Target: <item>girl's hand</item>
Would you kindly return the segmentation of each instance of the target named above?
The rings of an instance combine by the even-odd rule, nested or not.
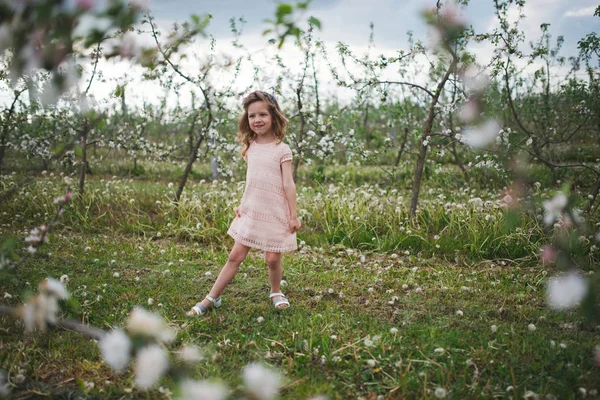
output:
[[[237,218],[240,218],[241,216],[241,214],[240,207],[235,207],[234,210],[234,212]]]
[[[291,233],[294,233],[300,229],[302,225],[301,224],[300,220],[296,217],[290,219],[289,225]]]

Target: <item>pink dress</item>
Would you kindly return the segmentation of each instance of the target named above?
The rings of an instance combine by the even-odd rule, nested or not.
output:
[[[291,233],[289,228],[290,213],[283,186],[281,163],[292,160],[292,153],[288,145],[282,142],[277,145],[276,141],[268,144],[251,143],[245,157],[247,164],[246,185],[239,209],[241,216],[234,219],[227,233],[238,242],[246,246],[270,252],[276,252],[280,253],[297,250],[296,233]]]

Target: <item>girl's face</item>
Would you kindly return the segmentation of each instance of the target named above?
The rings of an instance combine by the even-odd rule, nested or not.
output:
[[[271,134],[272,122],[272,118],[270,114],[268,109],[268,105],[263,101],[257,101],[250,104],[248,108],[248,119],[250,127],[258,136],[262,136],[266,134]]]

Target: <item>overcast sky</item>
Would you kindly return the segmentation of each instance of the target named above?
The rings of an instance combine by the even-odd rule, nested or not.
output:
[[[407,31],[412,31],[415,38],[427,41],[428,29],[420,15],[422,10],[435,5],[435,1],[415,0],[313,0],[303,19],[314,16],[322,22],[322,29],[317,34],[327,47],[330,53],[335,53],[335,43],[343,42],[349,45],[352,50],[358,53],[365,50],[368,43],[370,22],[374,24],[374,38],[375,48],[372,53],[392,54],[398,50],[407,48]],[[165,30],[175,22],[184,22],[192,14],[212,13],[213,17],[207,31],[217,38],[217,47],[225,52],[230,51],[230,19],[243,17],[246,21],[241,40],[253,54],[258,64],[268,63],[267,38],[261,34],[268,26],[264,20],[273,18],[278,1],[270,0],[221,0],[217,1],[201,0],[192,1],[182,0],[149,0],[148,4],[159,25]],[[526,17],[521,27],[526,33],[528,41],[538,39],[540,32],[540,24],[549,22],[553,41],[561,34],[565,40],[562,53],[565,57],[577,55],[577,41],[587,34],[597,29],[600,18],[592,16],[598,2],[594,0],[527,0],[524,12]],[[492,0],[473,0],[464,11],[464,18],[467,24],[472,24],[477,33],[491,32],[497,24]],[[281,51],[282,57],[291,65],[299,65],[302,56],[289,41]],[[483,65],[492,54],[493,48],[490,44],[473,44],[470,48],[478,57],[478,61]],[[324,82],[331,82],[331,77],[325,65],[321,62],[321,74]],[[329,86],[329,95],[349,96],[348,92],[335,94],[334,84]],[[194,51],[200,53],[206,50],[206,43],[200,42],[199,47]],[[240,80],[249,79],[250,74],[248,67]],[[553,72],[558,75],[567,72],[567,67]],[[517,14],[516,7],[510,12],[514,18]],[[99,92],[106,91],[106,87],[97,87]],[[241,82],[242,87],[248,82]],[[140,92],[140,96],[147,97]]]
[[[428,29],[420,14],[423,9],[436,5],[434,0],[313,0],[303,19],[314,16],[322,22],[322,29],[316,34],[323,42],[331,55],[335,57],[335,45],[339,42],[345,42],[356,53],[364,52],[368,44],[370,23],[374,23],[374,44],[373,55],[383,54],[390,55],[401,49],[407,49],[407,31],[412,31],[415,38],[427,42]],[[174,23],[189,20],[190,15],[211,13],[214,17],[206,31],[216,37],[218,53],[232,53],[234,49],[231,45],[230,19],[243,17],[246,21],[241,41],[253,55],[253,59],[268,75],[275,46],[269,46],[262,32],[267,28],[266,19],[273,18],[278,1],[272,0],[146,0],[151,12],[164,34]],[[540,23],[549,23],[553,41],[561,34],[565,40],[561,54],[567,57],[577,55],[577,42],[586,34],[598,29],[600,18],[592,16],[598,0],[527,0],[524,12],[526,18],[520,27],[526,32],[528,42],[539,38]],[[141,82],[140,71],[123,62],[104,61],[100,64],[105,80],[93,82],[91,92],[98,99],[108,98],[117,85],[128,82],[128,99],[138,105],[145,101],[157,103],[161,99],[160,88],[155,84]],[[473,26],[477,33],[491,32],[497,24],[492,0],[471,0],[471,4],[464,10],[464,20]],[[319,61],[319,68],[325,94],[347,99],[352,95],[348,90],[340,90],[335,87],[327,67],[323,61]],[[302,58],[290,39],[279,53],[287,64],[298,69]],[[479,64],[484,64],[492,56],[493,46],[487,43],[471,45],[470,50],[476,53]],[[250,68],[246,63],[236,86],[242,88],[252,85]],[[207,55],[207,39],[199,39],[194,48],[187,50],[193,55]],[[190,56],[189,65],[181,64],[191,74],[198,68],[200,60],[192,61]],[[566,73],[567,67],[553,71],[557,76]],[[274,84],[275,77],[270,81],[263,81],[266,88]],[[189,97],[180,96],[178,100],[189,104]],[[148,35],[142,42],[152,44]],[[84,65],[86,71],[91,72],[91,65]],[[99,0],[95,3],[99,6],[107,0]],[[511,13],[514,18],[517,14],[515,8]]]
[[[319,34],[323,40],[334,43],[340,41],[353,45],[365,44],[368,40],[370,23],[374,22],[376,44],[381,47],[400,48],[406,45],[406,32],[411,29],[417,37],[425,37],[426,27],[419,15],[422,9],[436,5],[434,0],[313,0],[307,13],[321,19],[323,29]],[[265,27],[264,19],[273,17],[278,1],[270,0],[198,0],[194,1],[180,0],[153,0],[149,2],[154,16],[165,21],[183,21],[191,14],[213,13],[214,19],[208,30],[218,37],[229,37],[229,18],[234,17],[244,17],[248,22],[246,29],[247,35],[259,35]],[[574,54],[577,41],[584,35],[597,29],[600,19],[592,16],[594,9],[599,3],[595,0],[527,0],[525,8],[526,19],[524,26],[526,33],[533,34],[539,32],[539,25],[544,22],[550,23],[553,36],[563,35],[565,39],[565,51]],[[472,0],[465,11],[465,19],[479,32],[488,32],[495,22],[493,0]]]

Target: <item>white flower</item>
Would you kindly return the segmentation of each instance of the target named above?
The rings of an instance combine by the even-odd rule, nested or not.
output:
[[[203,356],[202,353],[198,347],[193,345],[187,345],[183,347],[179,353],[179,358],[183,361],[189,363],[195,363],[203,360]]]
[[[445,352],[445,349],[443,348],[436,348],[434,351],[434,353],[441,354]]]
[[[576,272],[570,272],[562,276],[551,278],[547,286],[547,301],[551,308],[558,310],[570,309],[579,305],[587,293],[588,285],[585,279]]]
[[[257,323],[259,323],[259,324],[263,322],[264,322],[264,317],[260,316],[257,318]]]
[[[436,398],[445,398],[447,394],[447,391],[443,388],[436,388],[434,394]]]
[[[99,345],[102,356],[106,364],[110,366],[114,370],[118,372],[122,371],[126,367],[129,362],[130,357],[131,343],[129,337],[120,329],[116,329],[107,334],[100,340]]]
[[[197,381],[186,379],[180,385],[181,396],[177,399],[184,400],[218,400],[225,399],[228,393],[227,388],[221,384],[217,383],[213,383],[206,381]]]
[[[139,334],[156,338],[165,342],[169,342],[174,339],[176,333],[169,328],[161,317],[140,307],[136,307],[131,313],[127,322],[127,327],[131,334]]]
[[[113,277],[119,278],[118,277],[120,276],[119,272],[115,272],[113,273]]]
[[[535,331],[537,329],[535,325],[532,323],[531,322],[528,326],[528,330],[531,331]]]
[[[491,331],[495,333],[497,331],[497,327],[496,325],[492,325],[491,327]]]
[[[526,142],[526,145],[529,146],[531,145],[533,141],[532,138],[528,138]]]
[[[489,144],[493,143],[499,134],[501,128],[498,124],[494,119],[489,119],[480,126],[478,127],[470,127],[466,129],[463,135],[463,139],[466,144],[474,148],[482,148]]]
[[[543,205],[546,211],[544,217],[544,223],[548,226],[552,224],[560,215],[567,204],[568,200],[564,193],[559,193],[551,200],[543,202]]]
[[[364,342],[365,346],[370,347],[372,347],[374,344],[373,339],[372,341],[370,337],[368,337],[364,339]]]
[[[163,348],[156,344],[154,344],[143,348],[138,353],[135,366],[135,382],[136,386],[142,389],[148,389],[155,385],[162,376],[169,369],[169,363],[167,354]]]
[[[467,102],[462,105],[459,111],[459,116],[460,120],[466,123],[470,123],[478,116],[479,112],[479,107],[476,101],[471,100]]]
[[[375,367],[375,366],[377,362],[377,361],[373,359],[369,359],[368,361],[367,359],[367,364],[371,367]]]
[[[244,367],[243,372],[243,379],[245,387],[256,397],[261,400],[268,400],[273,399],[276,397],[281,385],[281,375],[277,372],[270,369],[259,363],[251,363]]]
[[[390,330],[390,333],[395,335],[396,334],[398,333],[398,329],[396,327],[392,327]]]
[[[154,303],[154,299],[152,298],[148,298],[147,302],[149,306],[150,305],[153,305]]]
[[[479,92],[485,89],[490,83],[490,78],[482,71],[478,71],[475,66],[468,67],[463,76],[464,82],[466,87],[468,91],[473,92]]]
[[[463,316],[463,311],[461,310],[457,310],[456,313],[457,316]]]
[[[41,289],[44,290],[62,300],[68,299],[69,297],[68,291],[62,282],[52,278],[47,278],[40,286]]]
[[[70,279],[68,275],[64,274],[60,277],[60,282],[63,283],[68,283]]]

